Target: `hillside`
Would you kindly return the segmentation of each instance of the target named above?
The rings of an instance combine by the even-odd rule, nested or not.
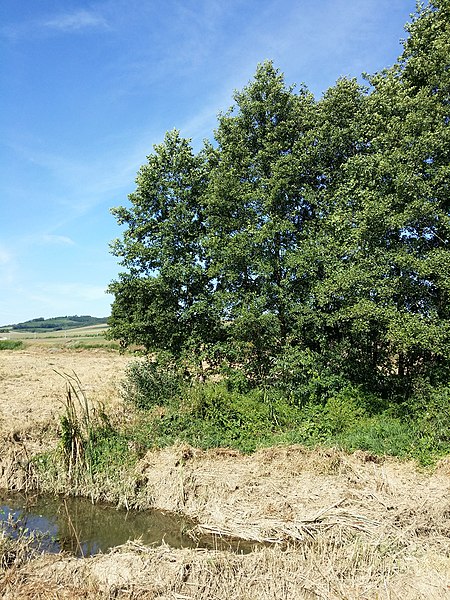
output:
[[[93,317],[89,315],[80,316],[75,315],[71,316],[63,316],[46,319],[41,317],[9,326],[7,327],[15,331],[35,332],[50,331],[56,331],[95,325],[107,323],[108,317]]]

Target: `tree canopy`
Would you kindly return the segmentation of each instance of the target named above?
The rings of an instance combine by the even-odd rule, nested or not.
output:
[[[284,376],[299,377],[316,367],[385,395],[406,396],[421,377],[433,382],[448,380],[450,348],[449,294],[450,290],[449,122],[450,90],[450,3],[446,0],[434,0],[419,10],[409,25],[403,52],[394,66],[367,78],[366,88],[351,79],[341,79],[318,100],[304,87],[289,86],[270,60],[258,66],[253,80],[241,91],[234,93],[234,105],[219,117],[214,139],[195,154],[190,141],[171,130],[141,168],[128,206],[112,209],[120,225],[126,226],[123,236],[111,245],[124,270],[109,288],[114,295],[110,333],[127,345],[137,342],[150,351],[166,350],[176,357],[189,355],[207,359],[209,365],[238,364],[251,381],[273,381]]]

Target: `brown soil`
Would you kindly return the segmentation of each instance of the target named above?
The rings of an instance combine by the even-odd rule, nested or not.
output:
[[[133,542],[108,554],[85,559],[62,556],[44,556],[5,570],[0,581],[0,593],[2,598],[64,598],[233,599],[295,599],[300,598],[343,599],[450,599],[450,460],[443,461],[431,472],[424,472],[414,464],[376,457],[362,452],[349,455],[337,450],[309,450],[299,447],[268,449],[247,457],[226,449],[204,452],[184,445],[146,453],[130,476],[126,487],[134,490],[128,501],[144,508],[151,506],[183,513],[198,519],[197,536],[210,532],[275,543],[244,556],[224,552],[177,550],[164,546],[149,549]],[[38,447],[37,438],[45,431],[43,446],[53,443],[52,431],[62,408],[66,382],[53,371],[76,372],[91,397],[104,401],[108,408],[118,408],[118,383],[130,358],[102,351],[76,352],[35,349],[29,352],[0,352],[0,405],[3,435],[2,481],[21,447],[32,453]]]

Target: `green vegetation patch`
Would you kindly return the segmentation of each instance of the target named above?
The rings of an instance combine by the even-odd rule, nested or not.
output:
[[[24,345],[23,341],[17,340],[0,340],[0,350],[17,350],[21,349],[25,346]]]
[[[225,447],[248,454],[265,447],[299,444],[309,447],[336,447],[348,451],[363,450],[379,456],[391,455],[403,459],[414,459],[424,466],[433,464],[440,458],[450,453],[450,386],[422,388],[416,391],[411,402],[401,405],[396,402],[387,402],[349,383],[340,382],[340,390],[333,379],[321,381],[322,396],[318,399],[316,386],[311,386],[308,398],[305,390],[298,396],[274,382],[271,386],[255,385],[246,387],[238,373],[202,381],[186,374],[186,370],[167,356],[160,358],[140,359],[130,364],[122,386],[125,409],[122,418],[113,420],[106,414],[102,405],[89,403],[78,378],[65,376],[68,385],[64,412],[60,422],[60,443],[54,451],[35,457],[33,463],[41,489],[54,492],[87,495],[97,499],[117,499],[127,485],[133,486],[132,475],[135,464],[148,450],[184,443],[203,449]]]
[[[164,368],[164,361],[138,361],[129,366],[122,390],[123,396],[135,418],[132,426],[121,430],[123,435],[143,450],[183,442],[202,448],[229,447],[248,453],[271,445],[300,444],[311,446],[337,446],[349,451],[365,450],[375,454],[417,459],[422,464],[430,464],[450,452],[450,387],[423,388],[415,393],[412,401],[404,405],[386,401],[348,382],[337,389],[335,380],[322,381],[322,397],[318,399],[315,387],[311,386],[308,399],[302,392],[302,402],[298,402],[295,394],[275,384],[269,387],[256,386],[244,391],[238,377],[224,377],[219,381],[197,381],[186,378],[182,370]]]

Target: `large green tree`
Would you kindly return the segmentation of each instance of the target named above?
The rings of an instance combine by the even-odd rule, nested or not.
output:
[[[112,246],[125,270],[110,287],[114,297],[110,332],[125,343],[141,343],[149,349],[166,349],[179,356],[187,351],[205,351],[210,363],[222,357],[246,370],[253,382],[277,378],[284,359],[289,373],[302,368],[312,358],[326,372],[385,394],[407,395],[419,376],[438,382],[447,378],[450,345],[449,304],[450,278],[449,164],[450,0],[433,0],[412,19],[402,55],[394,66],[369,78],[366,89],[353,80],[341,79],[317,101],[303,86],[297,92],[270,61],[258,66],[254,79],[241,91],[235,93],[233,107],[220,117],[214,140],[197,155],[177,131],[170,132],[141,169],[128,207],[115,208],[113,212],[126,231]]]
[[[203,245],[204,223],[202,200],[207,178],[205,159],[202,153],[195,155],[188,140],[181,137],[178,131],[168,132],[163,143],[155,147],[146,164],[141,167],[136,180],[136,191],[129,195],[130,206],[112,209],[119,223],[127,227],[122,237],[112,244],[112,251],[126,269],[108,289],[115,297],[110,321],[112,334],[125,344],[134,343],[142,344],[149,349],[165,349],[179,355],[188,344],[206,342],[220,326],[220,320],[212,312],[213,304],[211,300],[212,283],[207,272]]]
[[[333,328],[334,342],[339,342],[342,368],[355,378],[382,387],[394,383],[406,390],[417,375],[444,377],[449,354],[449,199],[448,188],[450,139],[449,134],[450,28],[448,1],[436,1],[420,11],[408,28],[410,36],[404,45],[404,52],[395,66],[370,78],[371,89],[358,124],[361,149],[342,164],[339,186],[329,191],[334,208],[328,221],[334,229],[327,245],[329,270],[327,277],[317,285],[320,311]]]
[[[228,333],[235,342],[241,342],[253,364],[266,369],[272,357],[287,341],[293,329],[293,304],[300,301],[294,256],[297,251],[299,240],[305,236],[305,223],[314,217],[314,210],[307,192],[314,176],[308,164],[300,165],[293,151],[298,140],[310,133],[315,100],[305,88],[294,94],[294,89],[286,86],[282,74],[268,61],[258,67],[253,81],[234,96],[235,104],[228,112],[220,117],[218,128],[215,134],[217,145],[214,162],[211,166],[207,200],[207,244],[210,261],[210,273],[216,282],[217,299],[221,302],[224,317],[229,321]]]

